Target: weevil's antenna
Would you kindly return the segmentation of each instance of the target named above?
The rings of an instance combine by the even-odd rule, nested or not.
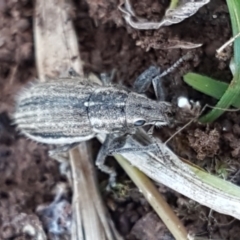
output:
[[[164,101],[165,99],[164,88],[162,78],[175,70],[181,63],[190,59],[191,57],[192,59],[192,53],[189,52],[175,62],[174,64],[160,74],[153,78],[152,80],[152,84],[154,89],[155,95],[158,101]]]
[[[240,111],[240,109],[226,109],[213,106],[206,104],[202,109],[197,116],[192,119],[177,131],[163,143],[166,144],[178,134],[193,122],[197,120],[202,114],[205,110],[207,108],[215,109],[220,110],[226,111],[229,112],[236,112]]]
[[[185,61],[187,61],[193,57],[192,53],[190,52],[187,53],[179,59],[171,66],[158,76],[155,78],[159,77],[157,78],[160,78],[167,75],[175,70],[179,65]]]

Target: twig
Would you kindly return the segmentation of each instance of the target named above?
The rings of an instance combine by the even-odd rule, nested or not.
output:
[[[219,48],[216,50],[216,51],[218,55],[221,54],[222,51],[231,44],[235,41],[235,39],[239,37],[240,35],[240,31],[238,34],[230,39]]]
[[[125,158],[120,155],[115,155],[115,157],[120,165],[122,166],[125,171],[130,177],[135,184],[136,184],[140,191],[145,197],[149,203],[153,208],[155,211],[165,224],[175,238],[179,240],[184,240],[188,239],[188,235],[186,230],[179,218],[176,215],[168,204],[161,195],[160,193],[151,181],[141,172],[136,168],[131,166],[127,160]]]

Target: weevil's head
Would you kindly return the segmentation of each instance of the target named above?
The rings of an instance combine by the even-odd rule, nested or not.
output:
[[[172,107],[170,103],[164,102],[158,102],[150,99],[143,95],[132,92],[129,95],[126,105],[126,120],[128,128],[133,128],[148,125],[152,125],[159,126],[168,125],[171,123],[172,119]]]

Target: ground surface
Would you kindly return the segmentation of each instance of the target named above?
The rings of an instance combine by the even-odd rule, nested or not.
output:
[[[207,103],[214,104],[214,100],[194,91],[183,83],[182,76],[190,70],[229,82],[232,78],[228,67],[231,54],[231,48],[225,60],[220,60],[215,57],[215,50],[228,40],[232,36],[227,7],[224,0],[215,0],[202,9],[194,16],[180,24],[154,31],[135,31],[126,25],[117,8],[117,2],[105,0],[97,1],[88,0],[89,5],[81,1],[75,1],[76,10],[72,13],[79,40],[80,53],[84,63],[85,73],[92,72],[97,74],[116,70],[115,81],[130,88],[134,80],[141,72],[151,65],[158,65],[164,70],[190,50],[172,49],[166,49],[172,39],[197,43],[203,43],[203,47],[191,51],[194,56],[190,61],[186,62],[166,78],[167,99],[172,102],[180,94],[185,94],[196,100],[200,100],[202,104]],[[54,198],[54,189],[58,183],[66,181],[60,176],[58,164],[47,156],[47,148],[32,142],[19,135],[11,125],[10,119],[14,106],[14,97],[23,85],[37,76],[35,68],[32,27],[33,23],[33,2],[29,0],[0,0],[0,239],[32,239],[20,232],[20,222],[33,222],[38,225],[42,225],[41,216],[39,209],[45,204],[52,202]],[[224,115],[215,123],[207,127],[194,125],[185,130],[173,140],[170,144],[175,153],[192,161],[211,172],[240,185],[239,163],[240,151],[239,144],[240,140],[239,113],[229,113]],[[171,239],[167,230],[140,194],[130,182],[129,196],[122,199],[111,196],[106,196],[106,201],[119,231],[127,239],[153,240],[158,239]],[[216,213],[182,196],[163,186],[158,187],[190,232],[194,233],[203,239],[239,239],[240,229],[239,221],[227,216]],[[145,0],[140,3],[133,1],[133,5],[138,15],[155,21],[160,19],[168,5],[168,1]],[[172,133],[166,128],[164,136],[167,137]],[[123,173],[121,179],[125,182],[127,179]],[[42,221],[45,228],[46,222]],[[223,127],[227,130],[222,131]]]

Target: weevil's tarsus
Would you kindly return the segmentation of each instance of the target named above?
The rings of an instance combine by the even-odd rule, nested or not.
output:
[[[64,71],[60,74],[59,78],[70,78],[68,77],[73,78],[77,78],[81,77],[73,67],[70,67],[70,68],[65,71]]]
[[[147,134],[151,136],[153,135],[154,127],[154,125],[152,126],[147,130]]]
[[[106,73],[106,72],[100,74],[100,79],[103,85],[104,86],[108,86],[112,84],[113,83],[113,79],[114,79],[116,73],[116,69],[113,69],[110,73]]]
[[[74,148],[80,144],[80,142],[76,142],[71,144],[66,144],[58,146],[56,149],[51,152],[53,152],[57,153],[62,152],[68,152],[69,150]]]
[[[68,71],[69,78],[70,77],[74,77],[72,78],[81,77],[75,70],[72,66]]]
[[[109,155],[109,151],[108,150],[111,143],[113,139],[113,135],[107,135],[107,136],[103,144],[102,145],[97,157],[96,164],[97,167],[103,172],[109,175],[109,180],[107,188],[107,190],[112,189],[110,188],[115,187],[116,183],[116,174],[115,170],[105,165],[105,161],[107,156]]]
[[[61,163],[69,162],[68,161],[69,157],[68,154],[69,150],[73,149],[74,148],[79,145],[79,142],[77,142],[75,143],[63,145],[60,145],[55,148],[56,149],[50,150],[48,152],[49,156],[54,159]]]
[[[103,85],[103,86],[107,86],[110,85],[111,81],[109,75],[106,73],[101,73],[100,75],[100,79]]]
[[[56,160],[61,163],[63,163],[67,162],[69,158],[68,153],[69,152],[55,152],[55,150],[49,150],[48,153],[49,157],[50,157]]]

